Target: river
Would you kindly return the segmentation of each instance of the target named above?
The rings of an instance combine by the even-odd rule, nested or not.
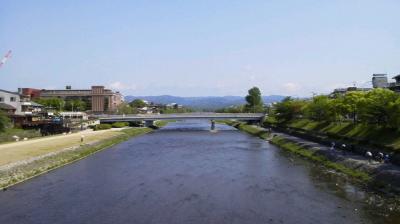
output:
[[[288,154],[263,140],[238,131],[226,125],[217,125],[217,132],[210,132],[210,123],[201,121],[182,121],[169,124],[163,128],[152,133],[137,137],[91,156],[87,158],[10,188],[6,191],[0,192],[0,223],[75,223],[136,223],[184,224],[195,223],[247,223],[251,224],[270,223],[400,223],[400,218],[395,214],[377,209],[376,202],[371,204],[375,197],[334,174],[324,171],[320,167]]]

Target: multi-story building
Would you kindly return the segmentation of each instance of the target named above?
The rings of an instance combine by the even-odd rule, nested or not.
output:
[[[19,93],[15,92],[8,91],[4,90],[0,90],[0,100],[1,108],[9,114],[13,111],[13,113],[21,113],[22,111],[21,102],[21,98]]]
[[[393,82],[389,83],[388,88],[396,92],[400,92],[400,75],[396,75],[398,76],[394,76],[393,79],[395,79],[395,82]]]
[[[75,100],[75,99],[84,101],[88,106],[88,110],[93,113],[105,113],[112,112],[116,111],[118,106],[122,103],[123,99],[122,95],[118,92],[115,92],[102,86],[92,86],[91,89],[72,89],[70,85],[65,88],[66,89],[52,90],[43,89],[41,90],[29,88],[21,88],[21,90],[24,95],[28,95],[34,98],[40,97],[41,98],[61,98],[67,101],[70,100]]]
[[[34,102],[31,102],[29,97],[21,94],[17,92],[13,92],[4,90],[0,90],[0,109],[10,115],[30,115],[34,113],[40,113],[42,109],[43,106]]]
[[[394,82],[388,82],[387,74],[373,74],[372,81],[373,88],[387,88],[391,90],[396,92],[400,92],[400,75],[395,76],[392,78],[396,81]]]
[[[373,74],[372,80],[372,84],[373,88],[387,88],[389,85],[388,81],[387,74]]]

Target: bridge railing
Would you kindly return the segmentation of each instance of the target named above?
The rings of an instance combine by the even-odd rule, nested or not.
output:
[[[136,118],[140,119],[151,118],[157,119],[158,118],[217,118],[228,118],[232,119],[239,118],[261,118],[265,116],[265,114],[259,113],[181,113],[177,114],[138,114],[116,115],[94,115],[93,117],[101,119],[114,118]]]

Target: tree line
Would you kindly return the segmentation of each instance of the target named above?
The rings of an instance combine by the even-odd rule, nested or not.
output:
[[[264,105],[261,92],[259,88],[258,87],[254,87],[248,90],[248,94],[245,98],[246,102],[246,104],[242,105],[236,105],[228,107],[223,108],[216,110],[216,112],[221,113],[262,113],[266,112],[266,108]]]
[[[148,107],[154,107],[154,105],[149,104],[151,105],[146,104],[143,100],[139,99],[135,99],[129,103],[125,102],[119,105],[117,109],[117,114],[135,114],[139,113],[139,109],[141,108]],[[159,105],[156,107],[156,111],[162,114],[175,113],[180,113],[193,112],[193,110],[189,108],[185,107],[180,107],[179,108],[177,104],[173,107],[168,107],[165,105]]]
[[[72,99],[66,100],[59,98],[38,98],[33,101],[44,106],[47,108],[51,108],[57,111],[86,111],[90,109],[90,105],[86,102],[82,100],[76,99]]]
[[[315,96],[311,99],[294,99],[290,97],[285,98],[282,102],[277,103],[272,106],[270,116],[276,119],[277,123],[286,123],[296,119],[304,118],[316,121],[333,122],[348,122],[359,123],[374,124],[390,128],[397,128],[400,124],[400,95],[390,90],[378,88],[367,92],[361,91],[351,91],[343,95],[339,94],[332,96],[321,95]]]

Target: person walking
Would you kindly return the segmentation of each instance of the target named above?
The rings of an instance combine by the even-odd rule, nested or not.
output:
[[[369,151],[366,152],[366,156],[368,159],[369,163],[373,162],[372,161],[372,158],[373,156],[371,152]]]
[[[391,162],[390,161],[390,157],[389,154],[385,154],[384,158],[384,162],[387,163]]]
[[[381,152],[379,152],[378,155],[378,161],[382,163],[384,160],[384,154]]]
[[[346,144],[342,144],[343,154],[346,155]]]

